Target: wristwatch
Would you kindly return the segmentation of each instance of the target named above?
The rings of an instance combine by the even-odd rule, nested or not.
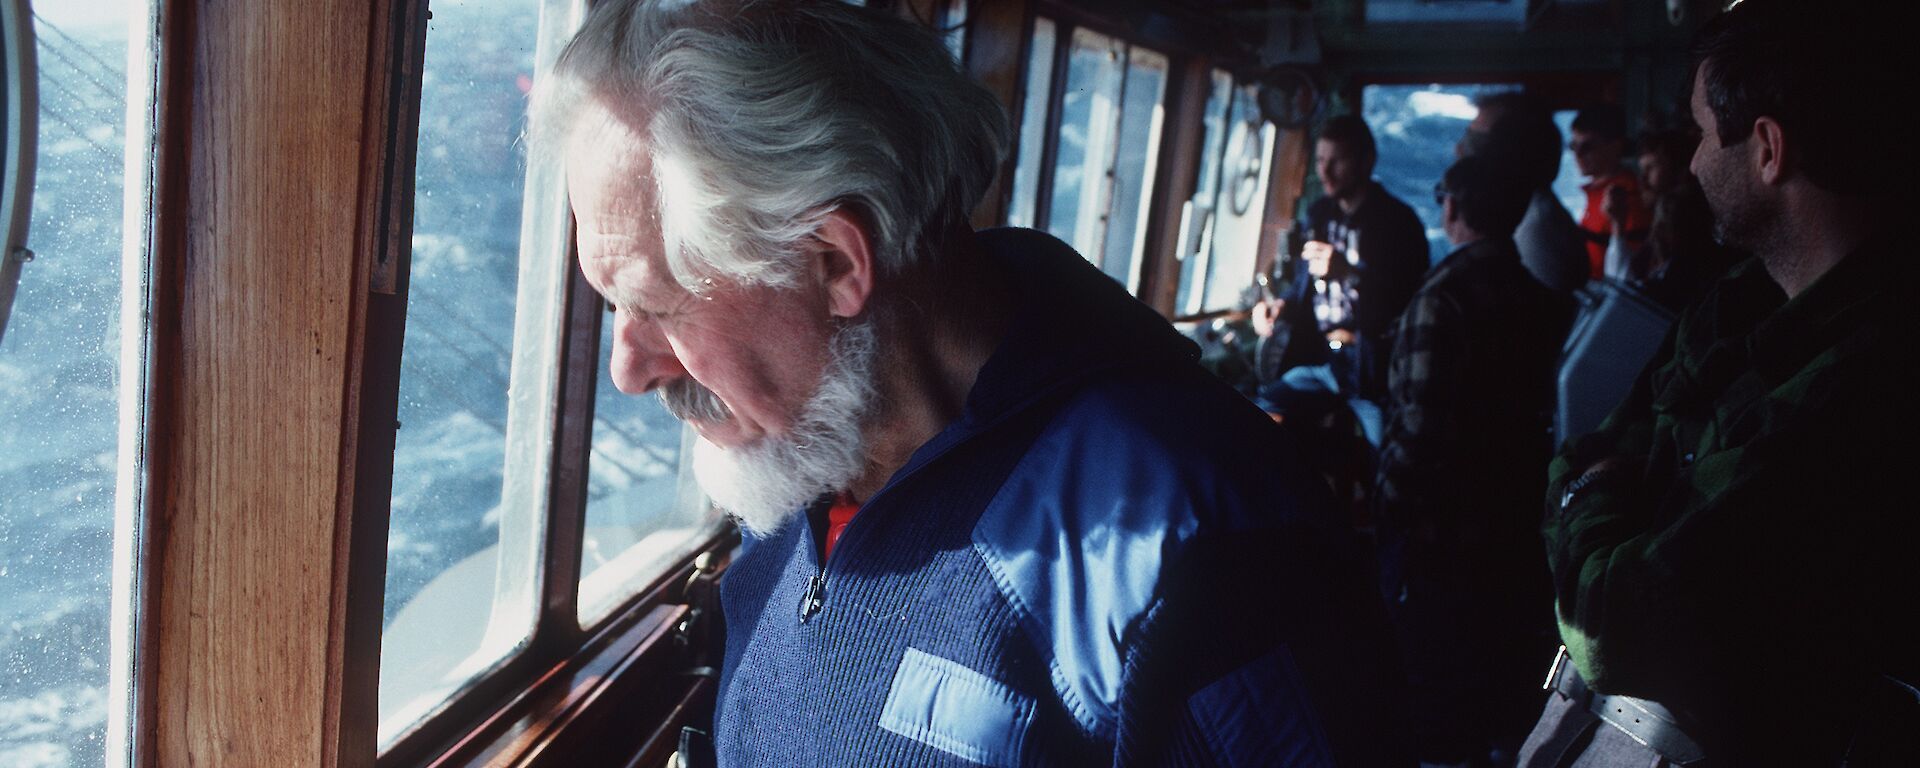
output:
[[[1604,460],[1590,467],[1579,476],[1565,485],[1559,504],[1559,511],[1563,515],[1582,497],[1604,481],[1618,474],[1616,466]]]

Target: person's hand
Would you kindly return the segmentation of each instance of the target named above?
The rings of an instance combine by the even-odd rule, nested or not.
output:
[[[1303,257],[1306,261],[1309,273],[1313,277],[1322,278],[1327,275],[1331,258],[1333,254],[1333,248],[1331,244],[1323,241],[1309,241],[1303,247]]]
[[[1355,337],[1352,332],[1346,329],[1335,329],[1326,333],[1326,339],[1332,344],[1344,346],[1353,343]]]
[[[1273,299],[1255,303],[1251,310],[1251,324],[1256,333],[1261,337],[1271,337],[1275,330],[1277,320],[1286,303],[1283,299]]]
[[[1605,199],[1603,203],[1603,211],[1612,222],[1625,222],[1629,212],[1629,191],[1621,185],[1616,184],[1611,186],[1606,190]]]

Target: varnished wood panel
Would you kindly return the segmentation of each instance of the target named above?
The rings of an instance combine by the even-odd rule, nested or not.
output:
[[[1274,147],[1270,170],[1269,196],[1263,221],[1255,267],[1258,274],[1270,271],[1285,234],[1293,228],[1295,210],[1303,193],[1306,175],[1311,164],[1312,140],[1305,129],[1284,129],[1279,131]]]
[[[155,303],[155,411],[149,433],[154,539],[149,566],[149,632],[141,662],[150,672],[142,726],[152,732],[143,765],[249,766],[364,765],[371,749],[340,749],[342,666],[373,659],[343,659],[345,563],[339,541],[351,522],[353,411],[347,395],[365,309],[365,142],[383,140],[384,128],[368,114],[371,40],[385,0],[313,0],[298,3],[166,2],[162,73],[169,90],[162,122],[163,174],[156,206]]]
[[[1004,224],[1009,202],[1011,183],[1018,152],[1017,142],[1023,109],[1047,107],[1042,99],[1028,105],[1024,97],[1029,30],[1033,13],[1031,0],[975,0],[970,4],[965,65],[969,74],[989,90],[1007,111],[1010,142],[999,171],[973,213],[972,225],[977,229]]]
[[[395,441],[397,437],[399,381],[405,325],[419,112],[426,33],[427,0],[388,0],[372,3],[362,136],[359,210],[354,288],[365,304],[350,311],[349,354],[344,400],[339,500],[346,513],[335,516],[333,599],[331,605],[327,722],[323,732],[336,735],[323,743],[322,765],[371,766],[377,746],[378,682]]]
[[[1175,315],[1181,260],[1183,247],[1180,228],[1182,207],[1194,196],[1205,136],[1205,115],[1206,101],[1211,89],[1211,65],[1199,57],[1183,56],[1174,60],[1173,74],[1160,153],[1162,171],[1157,175],[1150,210],[1153,216],[1147,228],[1145,278],[1139,296],[1169,319]]]

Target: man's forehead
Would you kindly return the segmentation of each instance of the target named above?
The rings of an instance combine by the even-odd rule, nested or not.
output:
[[[617,306],[639,309],[660,303],[664,287],[678,287],[666,274],[650,152],[634,122],[615,113],[596,99],[585,104],[568,136],[566,151],[567,179],[576,222],[582,271],[598,291]]]
[[[1708,70],[1708,62],[1702,61],[1695,66],[1689,78],[1688,95],[1688,106],[1697,116],[1707,104],[1706,81]]]
[[[648,198],[652,169],[651,156],[644,135],[634,122],[602,106],[598,100],[589,100],[566,135],[566,169],[570,184],[577,191],[640,193]]]
[[[661,312],[673,310],[693,295],[669,276],[666,265],[656,251],[645,249],[635,250],[614,248],[590,250],[582,247],[579,265],[590,283],[611,305],[638,312]]]

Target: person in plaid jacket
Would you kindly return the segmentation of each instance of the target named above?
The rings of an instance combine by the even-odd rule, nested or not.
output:
[[[1920,765],[1920,611],[1920,570],[1912,551],[1920,530],[1906,487],[1920,411],[1919,317],[1912,302],[1920,271],[1896,219],[1910,209],[1917,155],[1905,124],[1878,113],[1878,102],[1904,84],[1897,42],[1873,12],[1851,3],[1813,5],[1776,0],[1747,0],[1705,26],[1697,42],[1691,112],[1705,135],[1692,161],[1724,242],[1755,254],[1688,310],[1627,399],[1596,433],[1572,442],[1551,467],[1544,532],[1567,659],[1551,680],[1556,689],[1522,755],[1524,766],[1711,762],[1715,765]]]
[[[1539,708],[1538,669],[1553,654],[1551,604],[1537,530],[1538,504],[1551,448],[1547,431],[1558,351],[1571,324],[1571,300],[1539,283],[1523,265],[1511,235],[1529,206],[1531,189],[1513,169],[1488,156],[1471,155],[1451,166],[1436,191],[1448,237],[1457,247],[1429,275],[1397,322],[1388,374],[1389,418],[1378,471],[1378,530],[1383,591],[1398,629],[1412,689],[1417,742],[1423,763],[1478,765],[1513,756]]]

